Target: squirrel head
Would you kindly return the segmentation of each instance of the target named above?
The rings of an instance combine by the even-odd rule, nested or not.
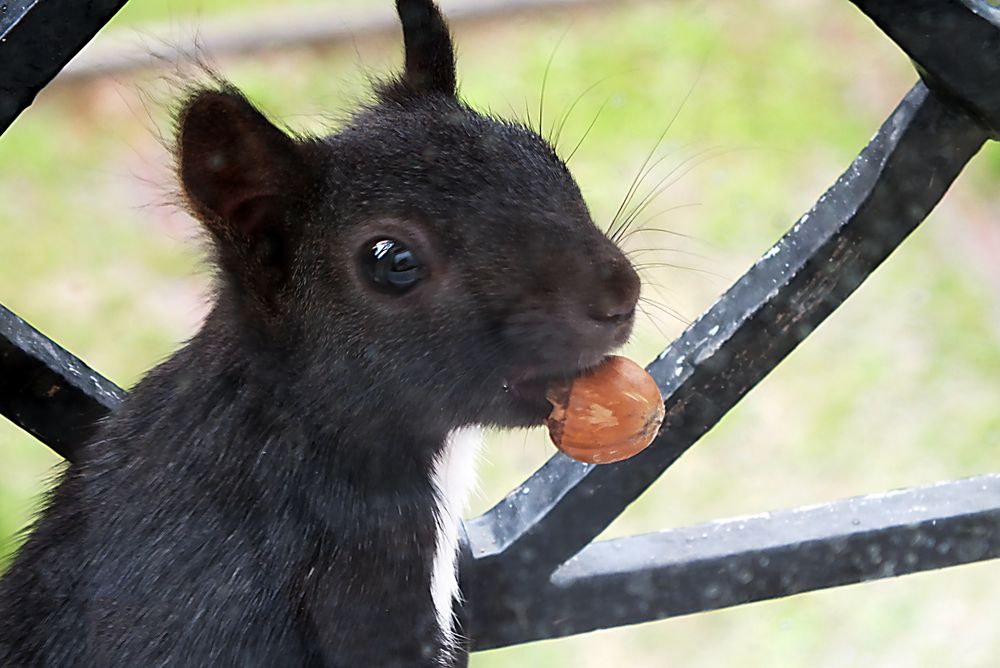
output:
[[[376,97],[337,132],[323,137],[294,136],[274,125],[233,86],[223,82],[193,91],[180,107],[177,138],[178,173],[189,207],[211,237],[223,280],[218,300],[239,330],[249,332],[309,377],[336,376],[338,392],[364,392],[366,401],[404,419],[433,421],[451,428],[472,424],[523,426],[541,423],[550,410],[543,391],[549,380],[577,375],[629,338],[639,291],[639,277],[620,249],[595,225],[572,174],[548,142],[527,126],[477,112],[458,97],[453,39],[440,12],[431,0],[396,0],[405,41],[405,68],[399,76],[376,86]]]

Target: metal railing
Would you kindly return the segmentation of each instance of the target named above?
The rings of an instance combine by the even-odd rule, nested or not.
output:
[[[666,420],[653,446],[631,460],[608,466],[583,465],[558,454],[491,510],[465,524],[460,577],[466,599],[463,626],[475,649],[486,649],[781,597],[802,592],[1000,557],[1000,474],[605,542],[592,542],[611,522],[845,300],[927,216],[985,141],[1000,138],[1000,9],[984,0],[851,0],[911,57],[921,78],[849,168],[804,216],[738,281],[648,367],[665,397]],[[125,393],[9,311],[0,306],[0,412],[69,459],[92,432],[95,421],[119,404]],[[4,130],[79,48],[125,3],[119,1],[9,0],[6,14],[0,14],[0,131]]]

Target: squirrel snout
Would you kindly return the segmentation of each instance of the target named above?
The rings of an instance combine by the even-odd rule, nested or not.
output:
[[[594,320],[604,323],[616,325],[631,319],[634,315],[636,308],[636,300],[629,301],[620,301],[593,308],[588,315]]]
[[[611,325],[619,325],[631,321],[634,316],[639,297],[641,285],[638,275],[630,265],[617,265],[602,281],[600,297],[594,302],[590,304],[588,315],[593,320]]]

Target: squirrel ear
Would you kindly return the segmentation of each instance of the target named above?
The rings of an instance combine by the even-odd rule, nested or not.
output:
[[[189,202],[208,230],[223,245],[251,243],[261,236],[270,236],[283,225],[287,201],[303,171],[303,159],[295,142],[271,123],[235,88],[224,87],[220,89],[198,91],[190,96],[181,109],[177,144],[179,177]]]
[[[443,16],[432,0],[397,0],[397,10],[403,27],[405,51],[405,69],[400,83],[413,92],[435,92],[455,96],[457,87],[454,49],[450,33]]]

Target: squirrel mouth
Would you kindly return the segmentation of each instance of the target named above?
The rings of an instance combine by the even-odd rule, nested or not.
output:
[[[503,382],[503,390],[529,417],[532,423],[542,424],[552,411],[553,406],[547,396],[553,386],[564,386],[574,379],[602,361],[603,357],[580,367],[560,371],[544,372],[533,370],[528,370],[512,376]]]
[[[542,424],[552,410],[552,406],[546,397],[549,387],[554,379],[543,377],[531,377],[505,381],[503,385],[503,391],[516,406],[518,411],[531,424]]]

